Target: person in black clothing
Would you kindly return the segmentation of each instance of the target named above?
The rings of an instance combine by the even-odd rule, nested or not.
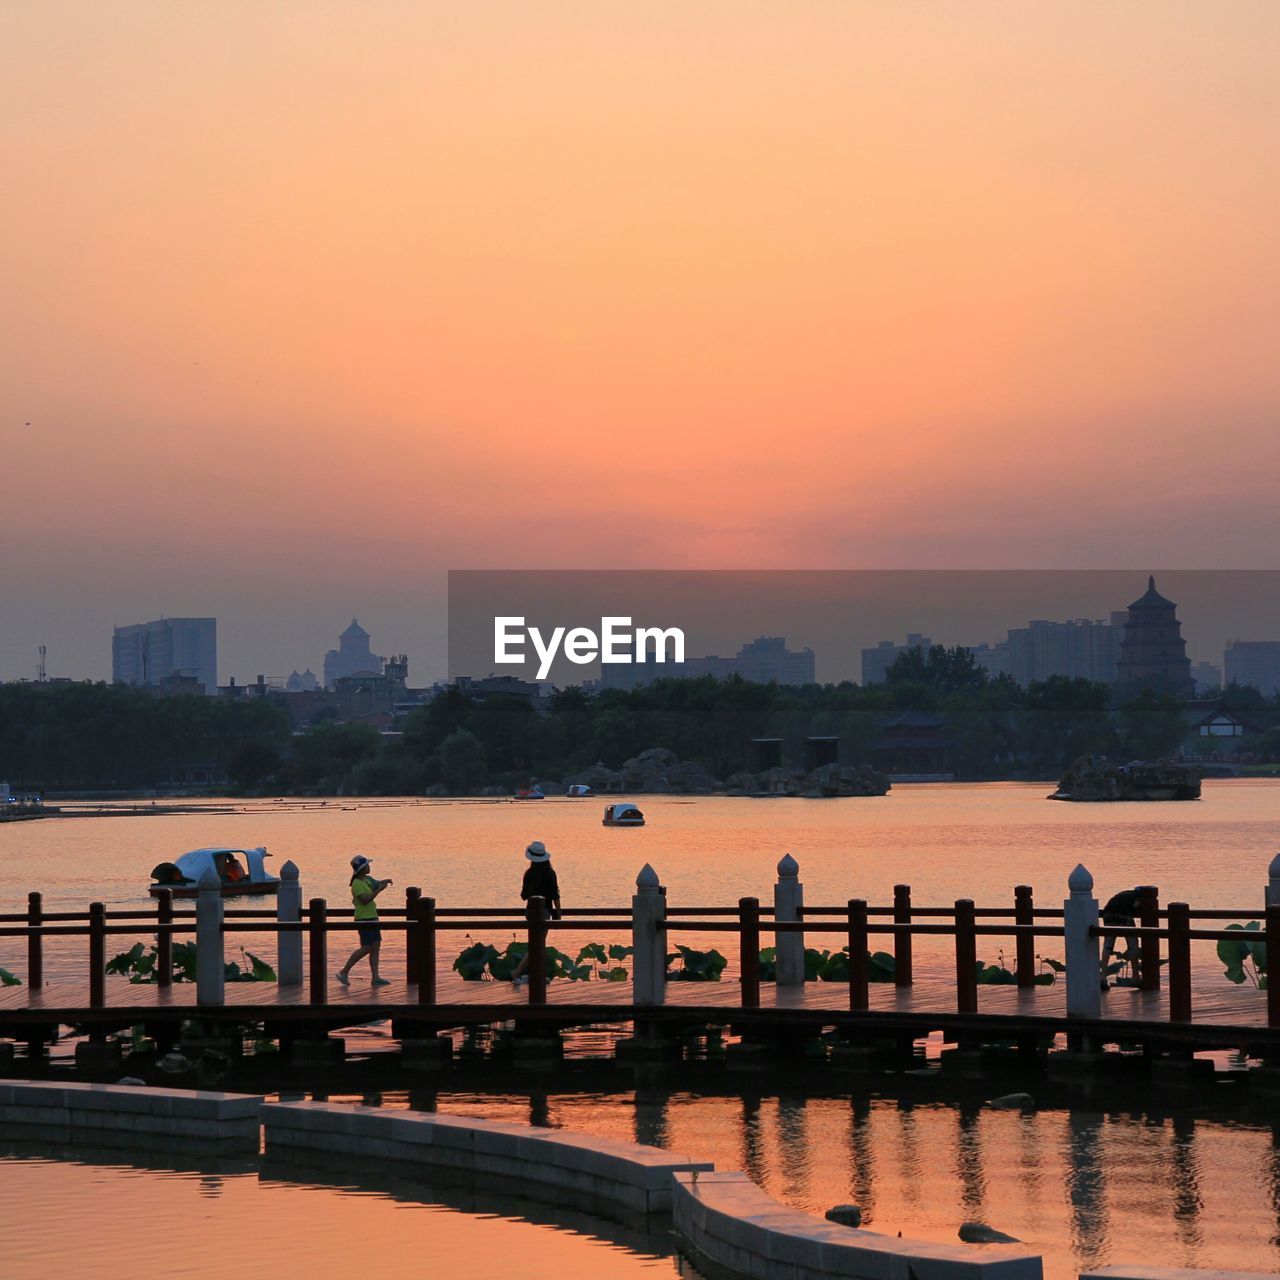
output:
[[[1140,910],[1141,886],[1115,894],[1102,906],[1102,922],[1104,926],[1117,927],[1134,926]],[[1107,970],[1119,939],[1113,936],[1105,937],[1100,959],[1101,987],[1104,991],[1110,987]],[[1136,977],[1139,956],[1138,939],[1135,934],[1124,935],[1125,950],[1120,957],[1128,962]]]
[[[561,908],[560,893],[556,873],[551,864],[551,856],[541,841],[534,841],[525,849],[525,856],[530,864],[525,870],[520,897],[527,903],[534,896],[543,898],[550,918],[559,918]],[[513,984],[519,986],[524,979],[524,975],[528,965],[528,953],[521,959],[513,975]]]

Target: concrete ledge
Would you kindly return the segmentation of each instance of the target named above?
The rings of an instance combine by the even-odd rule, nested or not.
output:
[[[260,1096],[101,1084],[5,1081],[0,1082],[0,1128],[74,1141],[79,1136],[102,1144],[120,1140],[130,1145],[173,1138],[207,1143],[219,1153],[258,1153]]]
[[[673,1214],[676,1229],[695,1250],[695,1261],[709,1261],[712,1271],[765,1280],[820,1280],[824,1277],[847,1277],[853,1280],[1021,1280],[1043,1280],[1041,1257],[1012,1245],[953,1246],[901,1239],[836,1224],[780,1205],[742,1172],[700,1173],[695,1184],[692,1174],[678,1170],[674,1175]]]
[[[650,1147],[555,1130],[456,1116],[395,1112],[342,1104],[294,1102],[263,1105],[261,1111],[268,1157],[340,1157],[344,1165],[353,1157],[486,1174],[522,1184],[535,1198],[538,1191],[569,1194],[637,1213],[670,1212],[674,1171],[713,1170],[714,1165]]]

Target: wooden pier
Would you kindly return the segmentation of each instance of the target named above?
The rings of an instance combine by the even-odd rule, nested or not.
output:
[[[332,979],[330,935],[349,941],[353,915],[313,898],[304,908],[296,868],[287,866],[275,911],[227,908],[215,883],[204,885],[195,910],[178,910],[166,894],[153,910],[109,911],[96,902],[82,912],[44,912],[39,894],[30,894],[27,913],[0,915],[0,956],[26,950],[25,983],[0,990],[0,1036],[39,1050],[71,1025],[96,1040],[136,1025],[167,1041],[191,1018],[213,1027],[252,1024],[285,1041],[324,1038],[331,1031],[389,1019],[398,1040],[427,1040],[453,1028],[505,1024],[530,1037],[573,1027],[630,1025],[655,1038],[715,1025],[765,1043],[833,1029],[852,1045],[887,1039],[903,1045],[935,1033],[965,1048],[1007,1042],[1042,1047],[1064,1033],[1071,1048],[1098,1051],[1117,1044],[1182,1056],[1202,1050],[1236,1050],[1273,1061],[1280,1056],[1280,983],[1269,990],[1227,982],[1220,961],[1192,965],[1192,944],[1242,936],[1221,926],[1256,919],[1272,956],[1280,954],[1280,857],[1273,863],[1256,907],[1231,910],[1161,907],[1156,889],[1145,890],[1138,922],[1118,929],[1100,925],[1089,873],[1078,867],[1062,907],[1037,906],[1029,886],[1017,886],[1007,905],[980,907],[965,899],[946,907],[916,904],[905,884],[886,905],[805,906],[794,860],[782,861],[772,907],[749,897],[732,906],[699,907],[670,905],[654,871],[643,869],[630,907],[580,908],[550,920],[538,898],[523,908],[444,907],[411,888],[402,907],[382,911],[382,928],[405,935],[404,967],[385,988],[354,977],[349,989]],[[627,982],[548,980],[545,947],[560,931],[628,940],[635,949]],[[530,948],[529,984],[464,980],[449,968],[454,954],[446,939],[522,931]],[[723,936],[737,970],[724,981],[668,981],[667,953],[682,936]],[[279,982],[223,982],[225,936],[257,934],[275,947]],[[125,949],[136,940],[157,941],[157,982],[138,984],[105,974],[108,939]],[[1107,936],[1136,938],[1141,954],[1135,985],[1099,990],[1099,950]],[[43,980],[46,938],[84,938],[88,962],[80,979]],[[805,943],[849,950],[848,982],[804,982]],[[1013,979],[1007,986],[977,982],[978,939],[1012,941]],[[1051,985],[1036,985],[1036,947],[1041,939],[1060,939],[1068,969]],[[172,939],[195,935],[200,961],[197,983],[173,981]],[[893,981],[871,982],[867,951],[883,949],[896,957]],[[777,945],[777,981],[761,981],[758,959],[762,939]],[[952,959],[916,956],[914,943],[924,937],[947,940]]]

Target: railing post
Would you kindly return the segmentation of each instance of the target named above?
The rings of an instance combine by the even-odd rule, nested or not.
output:
[[[895,972],[895,986],[908,987],[913,984],[913,961],[912,936],[908,928],[895,931],[894,938]],[[901,884],[894,886],[893,920],[896,925],[911,925],[911,885]]]
[[[1277,853],[1269,865],[1268,876],[1268,882],[1264,892],[1264,903],[1266,907],[1280,906],[1280,853]]]
[[[197,1005],[221,1006],[225,999],[225,967],[223,927],[224,911],[219,878],[210,866],[199,881],[196,907],[197,921],[196,955]]]
[[[960,899],[955,902],[955,946],[957,981],[957,1012],[962,1013],[977,1013],[976,950],[976,919],[974,902],[970,899]]]
[[[173,922],[173,894],[171,889],[161,889],[157,896],[157,922],[158,926],[157,943],[156,979],[159,987],[166,988],[172,986],[173,966],[173,935],[170,928]]]
[[[279,986],[301,986],[303,982],[303,941],[301,929],[281,929],[277,932],[278,970],[277,976]],[[282,924],[300,924],[302,919],[302,892],[298,866],[291,860],[287,860],[281,868],[277,897],[277,923]]]
[[[327,933],[325,927],[327,916],[327,904],[324,898],[311,898],[308,904],[309,998],[310,1004],[323,1005],[327,1003]]]
[[[852,899],[848,901],[849,1006],[851,1011],[865,1011],[869,1005],[868,917],[866,900]]]
[[[412,959],[412,967],[417,980],[419,1006],[434,1006],[437,999],[436,976],[436,900],[431,897],[423,897],[419,895],[408,902],[407,909],[412,911],[409,949]]]
[[[37,931],[43,922],[42,895],[37,890],[28,893],[28,904],[27,925],[33,932],[28,933],[28,987],[33,990],[41,989],[43,982],[43,935]]]
[[[1160,987],[1160,941],[1157,936],[1143,936],[1139,940],[1138,986],[1140,990],[1157,991]],[[1159,929],[1159,896],[1157,886],[1141,886],[1139,892],[1139,911],[1138,924],[1143,928]]]
[[[1272,961],[1271,956],[1280,957],[1280,904],[1269,904],[1266,910],[1265,923],[1265,942],[1267,950],[1269,971],[1274,964],[1277,977],[1276,982],[1268,981],[1267,1002],[1268,1026],[1272,1028],[1280,1027],[1280,960]]]
[[[742,897],[739,901],[740,960],[742,1008],[758,1008],[760,1004],[759,945],[760,936],[759,919],[759,900],[753,897]]]
[[[544,1006],[547,1001],[546,944],[547,932],[545,922],[547,917],[545,900],[542,896],[534,895],[528,901],[527,913],[528,925],[528,971],[529,1005],[534,1006]]]
[[[94,901],[89,908],[89,956],[90,978],[90,1007],[99,1008],[105,1006],[105,933],[106,921],[104,903]]]
[[[636,1005],[659,1006],[665,1002],[666,960],[665,900],[656,871],[646,862],[636,878],[636,892],[632,897],[633,997]]]
[[[1189,905],[1185,903],[1170,903],[1168,909],[1169,1010],[1170,1021],[1188,1023],[1192,1018],[1191,977],[1191,950]]]
[[[1094,881],[1091,875],[1083,865],[1077,865],[1068,880],[1069,896],[1064,901],[1064,943],[1066,974],[1066,1003],[1068,1017],[1097,1018],[1101,1015],[1101,985],[1099,954],[1099,938],[1092,932],[1098,925],[1098,903],[1092,893]]]
[[[778,879],[774,887],[774,922],[800,923],[803,919],[803,886],[798,877],[798,863],[790,853],[784,855],[777,865]],[[778,986],[802,986],[805,981],[805,940],[802,932],[775,933],[776,982]]]
[[[1015,925],[1020,927],[1015,942],[1017,984],[1021,989],[1035,986],[1035,934],[1021,932],[1022,928],[1031,928],[1034,924],[1032,886],[1018,884],[1015,888]]]
[[[418,983],[418,950],[414,941],[414,933],[417,919],[416,904],[421,898],[421,889],[416,886],[408,886],[405,892],[405,917],[407,925],[406,938],[406,980],[410,985]]]

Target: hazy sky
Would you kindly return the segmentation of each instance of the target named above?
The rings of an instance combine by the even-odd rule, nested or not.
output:
[[[32,674],[42,640],[54,674],[108,676],[110,626],[165,614],[217,614],[223,679],[315,666],[354,613],[382,653],[408,649],[414,679],[442,674],[447,567],[1280,566],[1280,237],[1280,8],[1271,0],[1142,3],[804,0],[383,2],[7,0],[0,16],[0,437],[3,453],[0,679]]]

